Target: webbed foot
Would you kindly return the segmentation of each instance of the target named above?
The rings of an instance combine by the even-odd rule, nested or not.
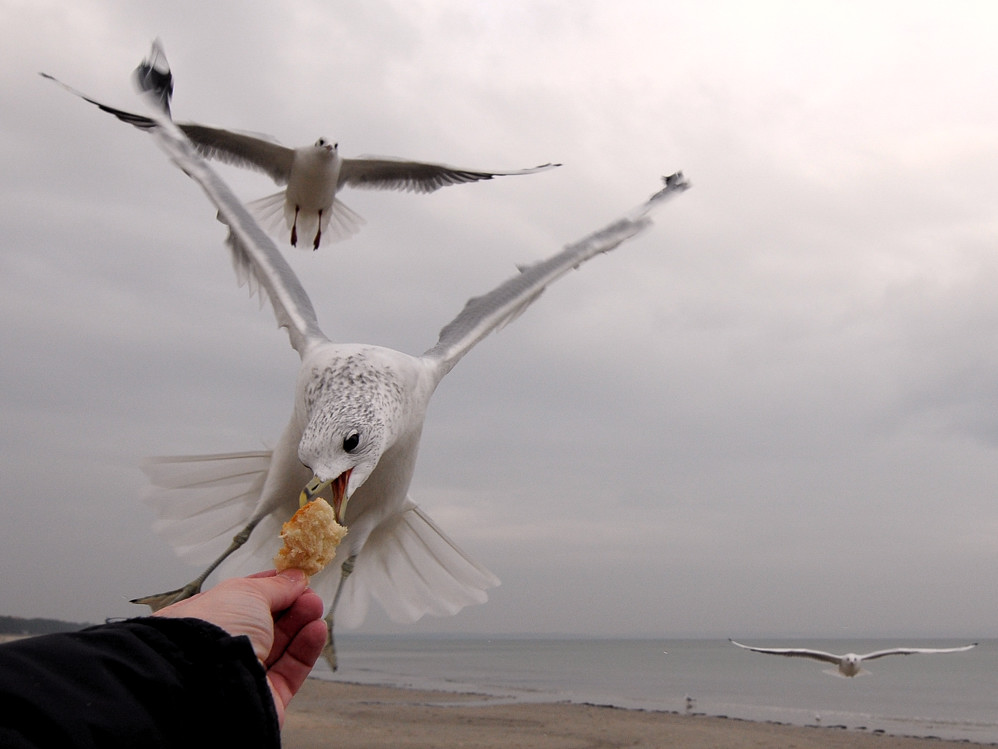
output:
[[[313,244],[313,251],[318,250],[320,245],[321,237],[322,229],[321,231],[322,217],[323,212],[320,208],[318,214],[318,225]]]
[[[297,246],[297,221],[300,209],[300,207],[296,205],[295,209],[294,220],[292,224],[291,229],[290,244],[293,246]]]
[[[131,599],[131,603],[143,605],[148,605],[153,612],[155,612],[169,605],[191,597],[200,592],[201,586],[201,582],[192,582],[181,588],[163,593]]]
[[[332,671],[337,671],[338,667],[338,662],[333,631],[333,625],[332,612],[325,619],[327,627],[327,640],[322,652],[322,655],[329,665]]]

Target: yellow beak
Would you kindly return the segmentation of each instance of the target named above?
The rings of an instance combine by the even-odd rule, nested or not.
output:
[[[342,524],[348,500],[346,496],[347,485],[352,469],[349,469],[334,479],[322,481],[316,475],[305,485],[299,497],[300,507],[312,500],[327,488],[331,488],[332,494],[332,505],[338,522]]]

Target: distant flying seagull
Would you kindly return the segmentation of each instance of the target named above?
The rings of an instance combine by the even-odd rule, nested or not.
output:
[[[868,672],[861,668],[861,662],[893,655],[928,654],[963,652],[976,647],[978,643],[961,647],[940,649],[926,648],[898,648],[881,650],[861,655],[850,653],[839,655],[816,650],[800,649],[762,648],[743,645],[733,640],[728,640],[733,644],[739,647],[756,652],[794,657],[808,658],[830,663],[836,666],[837,670],[829,669],[825,672],[844,677],[852,677]]]
[[[532,174],[561,166],[550,163],[523,170],[489,172],[386,157],[343,158],[339,155],[338,144],[324,137],[309,146],[288,148],[271,139],[197,124],[183,123],[178,126],[204,157],[263,172],[286,189],[248,204],[260,221],[269,228],[276,227],[282,216],[290,234],[290,245],[297,246],[299,236],[312,236],[312,248],[318,250],[324,235],[333,241],[347,237],[358,231],[364,220],[335,196],[345,187],[398,190],[429,194],[444,186],[487,180],[494,177]],[[145,71],[159,87],[160,104],[168,109],[173,86],[172,77],[162,46],[156,41]],[[103,110],[140,129],[153,131],[158,125],[153,118],[113,108],[88,97],[44,72],[42,75]]]
[[[175,164],[201,186],[229,229],[228,242],[239,279],[269,299],[280,327],[287,328],[291,344],[301,357],[292,417],[272,451],[159,459],[148,463],[147,472],[156,487],[149,496],[158,516],[154,528],[168,539],[182,557],[201,563],[213,559],[201,575],[179,590],[135,600],[155,609],[197,593],[208,576],[225,562],[221,575],[270,567],[279,544],[280,527],[302,504],[320,494],[329,497],[339,520],[350,529],[341,546],[340,576],[328,569],[312,577],[312,585],[330,606],[326,619],[331,633],[327,658],[335,666],[332,632],[334,611],[348,627],[363,620],[370,596],[376,598],[395,621],[414,621],[425,614],[450,615],[469,604],[485,602],[485,590],[500,581],[462,551],[407,497],[426,411],[437,385],[465,354],[490,333],[513,321],[554,281],[599,254],[608,252],[652,225],[649,212],[689,186],[680,172],[664,178],[664,187],[632,212],[542,261],[520,268],[520,273],[485,294],[470,299],[459,314],[441,330],[436,344],[419,357],[373,345],[332,343],[322,332],[307,293],[282,255],[227,186],[169,117],[158,79],[143,76],[149,62],[139,66],[138,79],[163,108],[150,132]]]

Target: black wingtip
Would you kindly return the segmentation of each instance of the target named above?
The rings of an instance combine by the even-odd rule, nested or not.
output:
[[[172,75],[161,41],[157,38],[153,43],[149,57],[141,62],[134,72],[135,81],[140,90],[152,96],[159,104],[167,116],[171,116],[170,107],[174,84]]]
[[[689,185],[681,170],[670,175],[661,177],[663,182],[667,188],[687,189]]]

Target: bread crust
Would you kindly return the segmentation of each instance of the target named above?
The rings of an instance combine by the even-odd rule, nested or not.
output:
[[[284,544],[274,559],[275,568],[279,571],[291,568],[301,569],[308,576],[314,575],[325,567],[335,556],[337,547],[348,530],[337,522],[334,510],[325,499],[320,497],[308,502],[295,513],[290,520],[283,524],[281,534]]]

